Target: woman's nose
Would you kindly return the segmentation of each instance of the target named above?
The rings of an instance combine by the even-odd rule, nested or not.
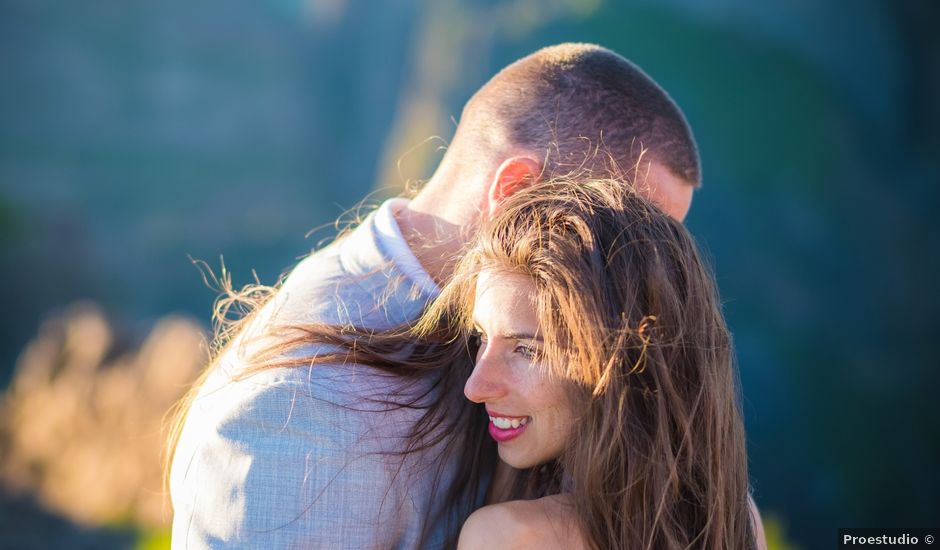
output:
[[[472,372],[465,385],[464,394],[472,402],[481,403],[494,400],[506,394],[507,386],[505,379],[505,366],[492,346],[488,346],[479,356]]]

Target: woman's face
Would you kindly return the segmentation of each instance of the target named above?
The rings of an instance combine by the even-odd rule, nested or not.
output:
[[[465,386],[465,396],[473,402],[484,403],[490,419],[489,433],[498,443],[499,454],[503,461],[516,468],[527,468],[558,458],[572,433],[573,413],[566,391],[566,382],[557,376],[550,376],[548,367],[542,360],[542,338],[535,307],[536,291],[534,282],[527,276],[486,269],[478,278],[475,294],[474,320],[481,342],[475,367]]]

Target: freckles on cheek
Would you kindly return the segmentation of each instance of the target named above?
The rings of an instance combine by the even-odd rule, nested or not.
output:
[[[542,410],[542,415],[545,419],[546,427],[554,436],[563,437],[568,437],[574,429],[576,412],[584,407],[579,399],[575,399],[573,395],[575,388],[569,387],[569,383],[555,379],[546,384]]]

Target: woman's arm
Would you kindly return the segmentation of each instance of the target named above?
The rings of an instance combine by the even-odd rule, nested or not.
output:
[[[462,528],[458,543],[458,550],[522,550],[531,548],[550,549],[554,548],[571,550],[584,547],[579,529],[562,495],[555,495],[531,501],[511,501],[482,507],[472,514]],[[761,518],[753,498],[748,495],[748,505],[758,550],[768,550]]]
[[[512,514],[512,507],[507,503],[503,503],[485,506],[475,511],[467,520],[462,527],[458,542],[458,550],[487,550],[523,548],[524,528]]]
[[[580,532],[570,508],[561,494],[528,501],[510,501],[481,508],[472,514],[465,523],[461,531],[457,550],[519,550],[535,548],[550,550],[577,550],[584,547]]]

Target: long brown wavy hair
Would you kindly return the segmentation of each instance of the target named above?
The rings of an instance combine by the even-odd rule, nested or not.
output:
[[[544,340],[544,362],[557,377],[570,382],[577,431],[556,463],[519,472],[509,498],[533,498],[557,492],[568,492],[574,513],[591,548],[677,548],[737,549],[754,547],[755,539],[748,509],[748,480],[745,441],[730,334],[722,315],[714,281],[686,228],[620,182],[598,181],[585,184],[550,182],[510,198],[457,266],[456,274],[418,325],[419,333],[433,331],[444,318],[471,336],[474,290],[478,273],[485,269],[505,270],[530,276],[536,287],[536,310]]]
[[[403,382],[433,379],[432,389],[415,399],[388,398],[390,405],[425,409],[402,453],[407,454],[440,445],[439,469],[456,462],[457,479],[441,494],[453,537],[489,478],[496,451],[486,432],[486,412],[462,396],[463,385],[472,370],[475,344],[471,321],[476,277],[484,269],[504,269],[530,276],[537,286],[537,313],[544,340],[546,364],[569,384],[578,428],[561,457],[551,464],[516,472],[514,481],[503,494],[510,499],[527,499],[566,492],[585,539],[591,548],[675,548],[734,549],[754,547],[755,539],[748,509],[748,480],[744,433],[730,334],[723,318],[713,278],[685,227],[630,190],[623,181],[555,182],[539,184],[510,197],[470,245],[442,293],[413,325],[377,333],[360,327],[305,326],[284,328],[276,344],[253,358],[253,369],[352,361],[399,374]],[[254,310],[269,293],[253,288],[240,293],[230,292],[222,303]],[[335,344],[337,352],[300,360],[282,353],[313,342]],[[170,457],[197,387],[178,409],[169,444]],[[222,335],[239,329],[237,322]]]

